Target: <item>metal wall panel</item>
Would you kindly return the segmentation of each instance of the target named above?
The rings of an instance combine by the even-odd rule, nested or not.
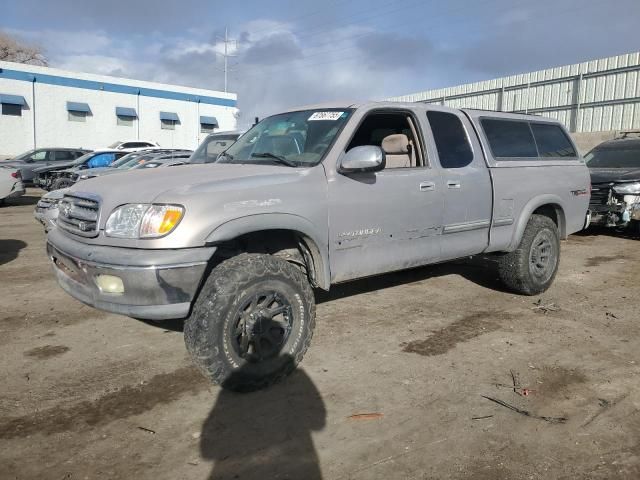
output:
[[[640,52],[636,52],[587,62],[467,84],[422,92],[391,98],[396,101],[422,102],[457,107],[537,114],[555,118],[564,123],[573,132],[590,132],[629,129],[640,129]]]

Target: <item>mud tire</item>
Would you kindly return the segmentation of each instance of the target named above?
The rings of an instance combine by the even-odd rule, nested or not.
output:
[[[498,271],[500,279],[509,290],[524,295],[537,295],[547,290],[553,282],[557,272],[560,260],[560,242],[558,229],[553,220],[546,216],[534,214],[529,220],[519,245],[515,251],[498,256]],[[541,269],[539,259],[542,245],[546,246],[546,253],[541,256],[548,255],[548,262]]]
[[[71,179],[67,178],[57,178],[52,184],[49,190],[50,191],[66,188],[70,187],[74,185],[74,183]]]
[[[224,261],[214,268],[206,280],[193,306],[191,315],[185,320],[184,337],[186,347],[196,365],[211,382],[231,390],[244,392],[262,389],[278,381],[293,371],[304,355],[311,341],[315,324],[315,304],[313,292],[307,279],[300,269],[280,258],[262,254],[242,254]],[[259,295],[261,291],[273,291],[290,303],[289,317],[291,325],[290,330],[280,350],[274,357],[257,362],[250,362],[237,353],[237,318],[248,298]]]

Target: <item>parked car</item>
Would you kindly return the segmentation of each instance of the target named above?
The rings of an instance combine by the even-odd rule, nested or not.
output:
[[[40,149],[30,150],[11,159],[0,162],[1,166],[9,166],[19,168],[22,176],[23,183],[27,186],[33,186],[34,170],[41,167],[64,164],[72,161],[91,151],[84,149],[58,148],[42,148]]]
[[[184,340],[195,364],[211,381],[232,389],[249,390],[264,387],[291,372],[310,344],[315,322],[314,287],[326,290],[333,284],[412,267],[481,254],[495,254],[499,276],[509,289],[523,295],[539,294],[551,286],[559,266],[560,240],[584,227],[589,199],[589,172],[563,126],[552,118],[452,108],[427,104],[387,102],[302,109],[267,117],[249,130],[213,164],[139,172],[90,180],[72,187],[61,200],[57,226],[48,234],[47,249],[58,282],[67,293],[87,304],[103,310],[150,320],[185,318]]]
[[[71,162],[45,167],[41,167],[34,170],[35,177],[33,183],[46,191],[66,188],[74,184],[70,177],[77,171],[94,168],[100,168],[110,165],[115,160],[127,154],[127,152],[119,150],[100,150],[88,153]]]
[[[126,151],[131,152],[144,149],[153,148],[157,148],[161,146],[156,142],[141,140],[135,140],[133,141],[124,141],[126,142],[119,141],[115,142],[106,148],[113,149]]]
[[[591,176],[591,198],[590,202],[591,224],[601,226],[621,228],[629,228],[640,233],[640,138],[631,138],[625,137],[604,142],[598,145],[585,156]]]
[[[189,160],[189,163],[197,164],[206,163],[211,163],[215,162],[219,155],[221,153],[232,145],[241,136],[241,132],[233,131],[227,132],[218,132],[210,134],[202,141]]]
[[[74,182],[113,174],[120,173],[139,168],[146,167],[154,168],[159,166],[163,166],[167,163],[176,164],[183,164],[187,162],[192,152],[189,150],[169,150],[157,151],[142,151],[129,154],[114,163],[109,167],[79,171],[71,177]]]
[[[4,203],[5,199],[23,195],[25,191],[21,178],[21,171],[14,167],[4,166],[0,166],[0,204]]]
[[[37,203],[34,212],[34,217],[44,226],[45,233],[55,227],[58,214],[58,206],[60,201],[68,191],[68,187],[63,189],[53,190],[43,195]]]

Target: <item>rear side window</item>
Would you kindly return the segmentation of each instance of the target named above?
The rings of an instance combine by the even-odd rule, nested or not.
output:
[[[482,127],[489,143],[493,156],[497,158],[536,158],[538,155],[535,142],[528,122],[493,119],[486,118],[481,120]]]
[[[69,151],[56,151],[54,152],[55,156],[55,160],[58,161],[67,161],[74,160],[76,157],[73,152]]]
[[[473,153],[467,136],[464,128],[460,120],[456,115],[444,112],[434,111],[428,111],[427,115],[434,138],[442,168],[461,168],[470,164],[473,160]]]
[[[531,127],[538,149],[540,157],[577,157],[576,151],[560,126],[552,124],[535,123],[531,123]]]

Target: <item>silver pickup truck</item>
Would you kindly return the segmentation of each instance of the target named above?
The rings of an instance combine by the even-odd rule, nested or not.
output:
[[[72,187],[59,204],[58,226],[49,233],[47,247],[59,285],[74,297],[99,309],[149,320],[185,318],[185,342],[194,362],[212,382],[236,389],[259,389],[289,373],[309,347],[315,322],[314,288],[328,290],[332,284],[398,270],[480,254],[496,256],[500,277],[512,291],[532,296],[548,289],[559,266],[560,240],[584,227],[589,199],[589,172],[563,127],[557,121],[539,117],[407,103],[364,103],[303,108],[268,117],[249,130],[213,164],[182,166],[85,181]]]

